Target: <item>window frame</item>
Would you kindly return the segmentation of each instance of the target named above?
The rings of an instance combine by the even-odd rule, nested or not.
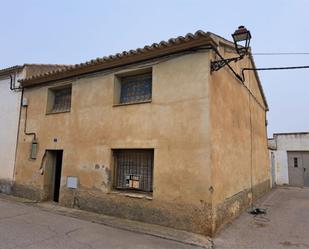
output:
[[[48,88],[47,105],[46,110],[46,114],[53,114],[70,112],[72,107],[72,84],[67,84],[65,85],[64,85],[53,87]],[[54,110],[55,106],[55,98],[56,93],[60,91],[66,90],[69,89],[70,91],[70,101],[69,108],[63,108],[63,110]]]
[[[152,68],[145,68],[147,69],[136,70],[123,73],[122,73],[115,75],[114,96],[114,105],[112,106],[117,106],[132,105],[137,104],[150,103],[152,102],[153,86],[153,77]],[[143,77],[147,79],[147,75],[149,79],[150,77],[150,87],[149,85],[150,91],[150,95],[149,99],[134,100],[128,101],[126,102],[122,101],[123,87],[126,84],[135,84],[132,82],[127,82],[130,81],[134,81],[134,78]],[[136,84],[142,83],[140,82],[136,82]],[[136,98],[138,98],[138,95],[136,95]],[[139,90],[138,88],[137,91]]]
[[[154,149],[152,148],[134,149],[130,149],[124,148],[126,149],[112,149],[113,161],[113,179],[112,183],[113,189],[120,192],[135,193],[140,193],[144,194],[149,195],[151,196],[153,192],[154,174]],[[145,177],[145,174],[139,174],[141,180],[140,179],[138,184],[144,185],[144,188],[125,187],[120,185],[124,185],[124,182],[128,180],[127,179],[123,179],[121,183],[119,184],[120,178],[119,180],[119,175],[123,175],[125,177],[125,169],[122,170],[121,174],[119,173],[119,167],[117,154],[122,153],[140,153],[144,151],[145,153],[145,157],[149,156],[149,158],[151,162],[150,168],[146,174],[147,177],[150,176],[150,178],[146,180],[143,180],[143,177]],[[131,161],[128,166],[126,165],[125,167],[131,167],[133,168],[134,163],[132,159],[132,158],[128,159]],[[150,190],[146,190],[147,186],[147,182],[149,185]],[[127,174],[129,175],[133,175],[137,176],[138,174],[134,174]],[[143,171],[140,168],[139,171]]]

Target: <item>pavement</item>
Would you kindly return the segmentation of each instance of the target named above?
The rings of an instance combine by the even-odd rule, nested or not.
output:
[[[88,249],[100,248],[107,249],[193,249],[211,248],[212,244],[209,238],[199,235],[165,227],[111,217],[75,209],[71,209],[59,206],[53,203],[37,203],[24,199],[0,194],[0,249],[16,249],[20,248],[27,249]]]
[[[309,188],[280,187],[273,190],[258,201],[255,206],[266,210],[267,214],[254,216],[246,212],[222,229],[213,240],[203,236],[165,227],[111,217],[75,209],[71,209],[59,206],[53,203],[37,203],[24,199],[0,194],[0,249],[22,248],[29,249],[53,249],[57,248],[66,249],[85,249],[89,248],[118,249],[199,249],[205,248],[226,249],[309,249]]]
[[[268,194],[259,200],[254,206],[266,209],[267,214],[254,216],[245,212],[238,218],[224,228],[214,239],[214,248],[217,249],[299,249],[309,249],[309,188],[280,187],[273,190]]]

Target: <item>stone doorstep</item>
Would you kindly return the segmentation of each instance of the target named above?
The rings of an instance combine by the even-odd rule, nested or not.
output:
[[[209,237],[198,234],[188,232],[158,225],[146,223],[104,215],[86,211],[78,209],[69,208],[61,206],[56,203],[52,202],[38,202],[10,195],[0,194],[0,198],[6,200],[36,207],[44,211],[52,212],[57,214],[88,221],[95,223],[104,225],[115,228],[124,230],[153,236],[186,244],[200,247],[208,249],[212,249],[214,245],[212,239]]]

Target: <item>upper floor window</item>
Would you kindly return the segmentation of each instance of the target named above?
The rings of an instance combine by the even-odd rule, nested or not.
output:
[[[144,73],[146,74],[141,74],[137,75],[122,77],[120,79],[120,94],[119,103],[122,104],[132,103],[143,102],[151,101],[152,95],[152,73]]]
[[[72,85],[62,87],[58,88],[53,88],[49,89],[48,100],[47,112],[50,113],[54,113],[65,112],[70,111],[71,107],[71,103]]]

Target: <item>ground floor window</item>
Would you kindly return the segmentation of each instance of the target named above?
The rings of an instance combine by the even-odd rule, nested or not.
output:
[[[116,149],[118,150],[113,150],[115,170],[115,178],[114,185],[116,189],[130,190],[134,190],[148,192],[153,192],[153,165],[154,149]]]

